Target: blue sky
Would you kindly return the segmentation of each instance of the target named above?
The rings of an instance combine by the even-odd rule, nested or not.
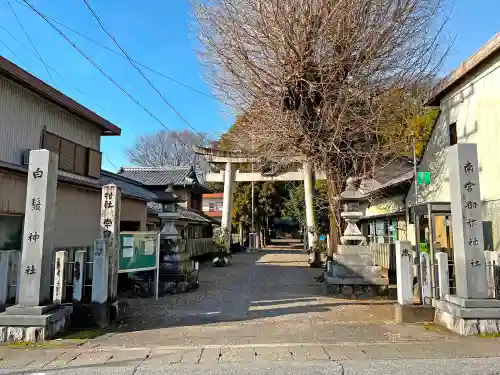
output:
[[[17,14],[44,60],[61,75],[51,72],[58,89],[122,128],[122,137],[104,137],[102,147],[104,168],[110,170],[129,164],[122,150],[132,147],[137,136],[158,131],[164,128],[110,82],[54,30],[32,11],[14,0],[10,0]],[[201,66],[194,52],[195,41],[190,24],[190,9],[187,0],[149,0],[143,1],[119,0],[91,1],[90,3],[100,16],[106,26],[134,59],[164,74],[206,93],[210,93],[210,88],[204,81]],[[443,73],[447,73],[472,54],[499,31],[500,0],[455,0],[446,31],[455,41],[452,50],[443,67]],[[187,127],[172,111],[126,60],[63,28],[65,33],[109,74],[171,129],[181,130]],[[151,72],[145,71],[147,75],[170,102],[192,126],[202,132],[218,135],[231,125],[232,119],[218,102],[185,88]],[[115,50],[115,45],[99,27],[82,0],[31,0],[32,4],[48,16]],[[0,45],[1,54],[48,83],[52,83],[42,63],[9,35],[4,28],[27,46],[33,49],[5,0],[0,0]]]

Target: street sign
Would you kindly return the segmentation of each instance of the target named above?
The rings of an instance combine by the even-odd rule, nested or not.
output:
[[[429,185],[431,182],[431,176],[430,172],[417,172],[417,184],[422,185]]]

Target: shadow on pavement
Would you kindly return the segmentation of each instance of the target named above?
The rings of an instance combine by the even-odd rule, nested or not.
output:
[[[307,263],[307,254],[300,250],[280,249],[267,249],[257,253],[240,253],[233,255],[233,262],[229,267],[217,268],[207,267],[202,269],[200,275],[200,286],[198,290],[187,293],[162,297],[159,301],[152,299],[138,299],[130,300],[129,313],[113,331],[118,332],[129,332],[172,327],[191,326],[200,326],[209,324],[229,322],[240,322],[297,315],[302,319],[303,314],[314,314],[318,317],[338,306],[373,305],[386,305],[394,302],[381,300],[372,301],[342,300],[325,297],[323,285],[313,279],[322,271],[310,268]]]

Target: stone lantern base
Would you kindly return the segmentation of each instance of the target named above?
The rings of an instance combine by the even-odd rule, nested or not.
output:
[[[368,298],[387,293],[389,279],[382,276],[382,270],[380,266],[375,265],[373,256],[368,245],[339,245],[337,254],[333,254],[333,260],[328,262],[324,277],[325,287],[325,293],[343,298]]]

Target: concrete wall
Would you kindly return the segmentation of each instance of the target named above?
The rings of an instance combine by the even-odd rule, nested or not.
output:
[[[428,185],[419,185],[419,202],[444,201],[450,201],[450,191],[447,162],[447,148],[449,144],[448,126],[456,121],[458,143],[476,143],[478,147],[478,154],[480,170],[481,196],[483,201],[495,200],[500,199],[500,170],[499,166],[500,124],[500,55],[468,78],[455,89],[443,98],[441,102],[441,113],[420,164],[419,171],[430,171],[432,183]],[[410,203],[414,201],[414,187],[413,184],[408,195]]]
[[[42,131],[45,127],[47,131],[86,147],[100,150],[100,142],[101,130],[90,122],[75,115],[55,104],[37,95],[5,77],[0,76],[0,160],[17,165],[21,164],[23,152],[27,149],[40,149],[41,143]],[[70,175],[75,178],[86,179],[84,176]]]
[[[86,189],[67,184],[59,183],[58,185],[56,203],[56,219],[55,223],[56,231],[56,247],[67,247],[90,246],[99,235],[100,206],[101,192],[97,190]],[[20,214],[24,214],[25,208],[26,186],[26,176],[5,172],[0,172],[0,213]]]
[[[56,247],[80,247],[92,245],[99,236],[100,232],[99,226],[101,202],[101,191],[79,187],[59,182],[57,191],[56,206]],[[25,208],[26,182],[26,176],[7,172],[0,171],[0,213],[17,214],[24,214]],[[146,230],[147,212],[146,202],[134,199],[123,197],[122,202],[121,221],[139,221],[141,225],[141,230]]]
[[[124,197],[122,197],[121,206],[121,221],[140,221],[140,231],[147,231],[146,221],[147,223],[147,202],[145,201]]]

